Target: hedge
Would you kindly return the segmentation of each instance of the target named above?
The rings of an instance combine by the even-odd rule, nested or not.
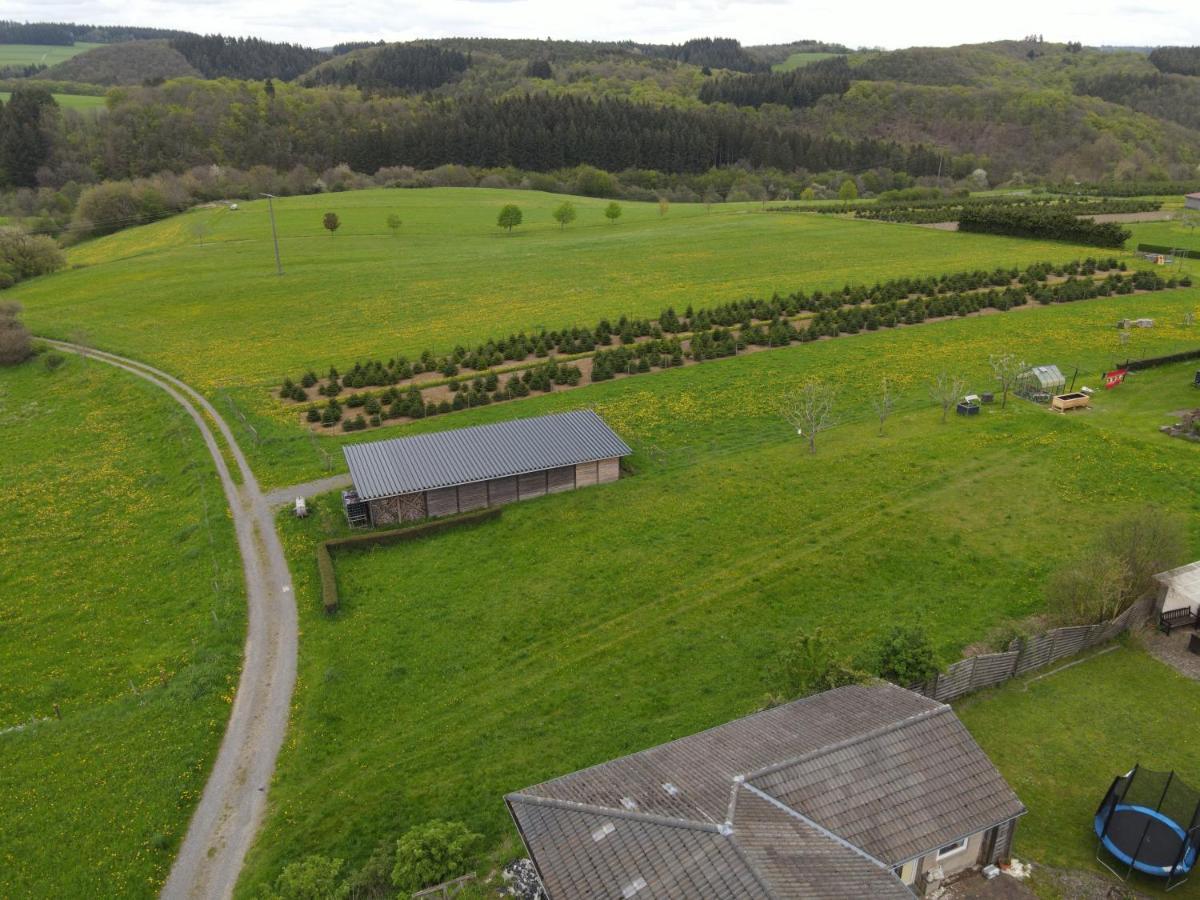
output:
[[[1173,248],[1165,246],[1140,243],[1137,246],[1137,252],[1144,253],[1160,254],[1193,259],[1200,259],[1200,251],[1184,249],[1185,248]]]
[[[1163,356],[1134,360],[1128,360],[1123,364],[1114,364],[1114,370],[1125,369],[1131,371],[1138,371],[1171,364],[1200,358],[1200,349]]]
[[[1101,223],[1079,218],[1072,212],[1048,209],[990,208],[972,208],[963,210],[959,218],[959,231],[964,232],[985,233],[1017,237],[1074,242],[1105,248],[1120,248],[1133,233],[1115,223]]]
[[[501,518],[502,508],[492,508],[427,522],[420,525],[380,532],[373,532],[341,538],[330,539],[318,544],[316,553],[322,588],[322,598],[325,611],[330,614],[340,607],[332,556],[333,550],[358,549],[389,545],[421,538],[464,525],[473,525]]]

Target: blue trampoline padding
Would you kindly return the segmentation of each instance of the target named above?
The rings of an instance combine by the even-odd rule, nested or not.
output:
[[[1174,863],[1182,846],[1187,839],[1186,833],[1176,822],[1160,812],[1142,806],[1118,804],[1111,817],[1098,814],[1094,822],[1094,830],[1108,851],[1122,862],[1146,874],[1165,877],[1173,874],[1184,874],[1190,871],[1196,860],[1196,846],[1189,846],[1177,868]],[[1164,825],[1176,840],[1173,851],[1160,841],[1150,854],[1140,852],[1138,860],[1133,861],[1133,855],[1146,830],[1146,818],[1153,820],[1150,825],[1152,831],[1162,832]],[[1143,858],[1146,854],[1161,860],[1165,857],[1171,860],[1169,865],[1156,864]],[[1126,827],[1114,834],[1113,823],[1122,818]],[[1120,847],[1114,839],[1124,838],[1125,847]],[[1109,824],[1109,832],[1105,833],[1106,817]]]

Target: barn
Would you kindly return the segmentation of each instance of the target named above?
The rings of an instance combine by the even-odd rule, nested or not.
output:
[[[384,525],[476,510],[618,480],[620,459],[633,452],[592,410],[575,411],[348,446],[343,449],[355,490],[348,493],[346,508],[352,524]]]

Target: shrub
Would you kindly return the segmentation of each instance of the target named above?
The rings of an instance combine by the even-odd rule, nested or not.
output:
[[[23,280],[54,272],[66,265],[65,256],[53,239],[44,235],[29,235],[18,229],[9,227],[0,227],[0,275],[5,276],[0,287],[8,287]]]
[[[869,677],[838,651],[837,645],[819,628],[811,632],[802,634],[782,652],[767,673],[774,694],[788,700],[846,685],[864,682]]]
[[[414,891],[443,882],[464,873],[471,861],[470,850],[480,837],[460,822],[436,820],[410,829],[397,841],[392,880],[394,886],[402,890]]]
[[[926,632],[919,627],[896,625],[880,640],[875,661],[875,670],[879,677],[902,686],[926,682],[939,672],[935,653]]]
[[[0,365],[17,365],[28,359],[33,354],[30,334],[18,317],[22,309],[20,304],[13,302],[0,303]]]
[[[43,363],[47,371],[51,372],[55,371],[63,365],[66,361],[64,356],[55,352],[51,352],[46,354],[43,359]]]
[[[331,859],[318,855],[310,855],[299,861],[288,865],[284,868],[272,887],[265,888],[260,895],[263,900],[343,900],[349,896],[349,887],[338,879],[344,861],[337,859]]]

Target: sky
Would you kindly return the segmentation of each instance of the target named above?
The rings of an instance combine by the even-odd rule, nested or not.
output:
[[[396,40],[456,36],[521,37],[673,43],[700,36],[733,37],[748,45],[810,39],[873,47],[940,46],[1043,34],[1048,41],[1078,40],[1089,45],[1149,46],[1167,44],[1200,45],[1200,6],[1193,0],[1013,0],[999,4],[964,3],[960,0],[831,2],[827,0],[801,3],[778,0],[524,0],[442,0],[418,3],[395,0],[357,0],[351,4],[310,0],[5,0],[4,19],[138,25],[256,37],[323,47],[350,40]]]

